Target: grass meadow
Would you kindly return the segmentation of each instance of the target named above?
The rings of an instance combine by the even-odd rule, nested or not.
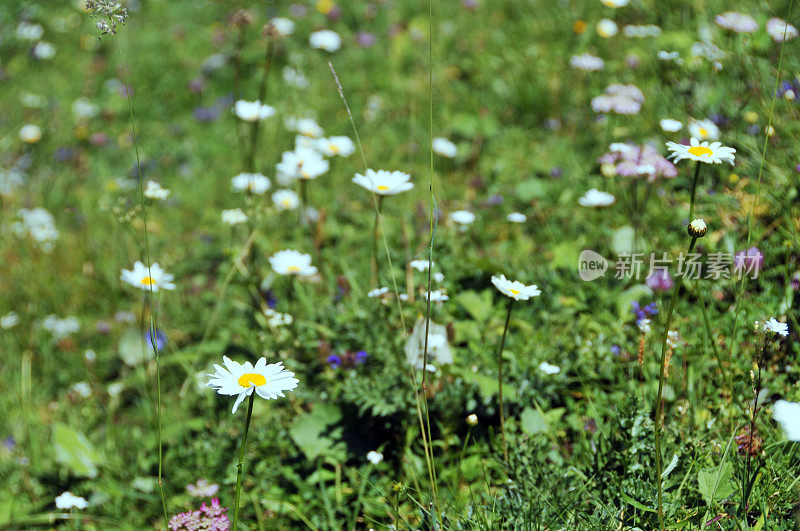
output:
[[[0,529],[374,530],[385,529],[786,529],[800,529],[800,364],[797,345],[800,278],[800,44],[794,0],[681,0],[309,0],[256,2],[207,0],[2,1],[0,14]]]

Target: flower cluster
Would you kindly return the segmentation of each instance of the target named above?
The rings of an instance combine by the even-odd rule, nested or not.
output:
[[[226,514],[227,508],[221,506],[218,499],[214,498],[208,506],[204,501],[199,510],[184,513],[180,513],[172,517],[168,524],[170,530],[175,531],[228,531],[232,525]]]
[[[336,369],[341,367],[346,368],[354,368],[366,362],[369,356],[367,352],[362,350],[355,352],[345,350],[341,355],[335,354],[331,354],[325,359],[331,368]]]
[[[674,178],[677,174],[677,170],[673,163],[665,158],[650,143],[639,146],[631,143],[613,143],[606,154],[602,155],[598,160],[601,165],[601,170],[604,175],[609,176],[617,175],[618,176],[639,178],[646,177],[649,181],[653,181],[659,177]]]
[[[638,87],[631,85],[612,84],[606,89],[605,94],[596,97],[592,99],[591,104],[593,110],[598,113],[607,113],[612,112],[622,115],[633,115],[638,114],[641,109],[641,105],[645,98],[642,92]]]
[[[59,238],[59,231],[56,229],[53,216],[46,210],[42,208],[35,208],[30,210],[26,209],[19,209],[18,214],[20,221],[14,223],[13,228],[18,237],[30,236],[39,246],[43,252],[51,252],[54,247],[54,242]]]
[[[638,301],[631,301],[631,310],[634,315],[636,319],[637,325],[641,322],[647,320],[649,321],[649,317],[654,316],[658,314],[658,310],[655,302],[650,303],[643,307],[642,307]]]

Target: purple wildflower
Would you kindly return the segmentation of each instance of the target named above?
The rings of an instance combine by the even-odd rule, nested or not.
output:
[[[360,31],[356,36],[356,41],[359,46],[366,48],[373,46],[376,42],[376,37],[374,33],[364,31]]]
[[[745,250],[739,251],[734,257],[734,272],[740,275],[744,273],[754,273],[754,279],[758,274],[764,263],[764,256],[758,247],[753,246]]]
[[[326,358],[326,362],[331,366],[331,368],[337,369],[342,364],[342,360],[341,357],[335,354],[331,354]]]
[[[175,531],[228,531],[231,525],[230,521],[225,513],[228,509],[225,507],[221,507],[217,498],[213,498],[209,507],[204,501],[199,510],[185,513],[179,513],[171,518],[168,525],[170,530]]]
[[[167,337],[164,333],[157,329],[156,328],[155,341],[155,347],[157,352],[163,350],[166,345],[167,341]],[[152,347],[151,330],[148,329],[144,334],[144,339],[146,343]]]
[[[646,278],[646,285],[655,291],[669,291],[673,286],[674,282],[667,269],[658,269],[654,271]]]

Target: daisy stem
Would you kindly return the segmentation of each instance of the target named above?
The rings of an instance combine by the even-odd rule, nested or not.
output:
[[[508,454],[504,418],[503,387],[503,361],[502,356],[504,348],[508,329],[514,301],[514,298],[509,298],[508,310],[498,355],[498,399],[500,422],[503,446],[504,460],[507,464],[508,460]]]
[[[257,393],[253,392],[249,396],[248,409],[245,424],[245,426],[240,447],[238,463],[237,464],[237,479],[234,506],[234,517],[231,529],[238,529],[238,521],[240,497],[241,492],[242,472],[245,449],[252,413],[255,395]]]
[[[305,212],[308,207],[307,186],[306,180],[302,178],[299,179],[300,197],[300,225],[302,226],[306,221],[306,212]]]
[[[700,169],[701,164],[700,161],[697,161],[695,167],[694,175],[691,190],[690,204],[689,219],[690,223],[694,218],[694,210],[696,191]]]
[[[380,288],[380,285],[375,283],[379,281],[380,271],[378,259],[378,248],[380,236],[380,220],[382,211],[384,196],[382,195],[378,195],[376,212],[374,221],[373,234],[373,243],[372,260],[374,271],[373,285]]]
[[[665,377],[667,345],[667,341],[673,312],[678,299],[682,291],[682,285],[677,285],[673,293],[665,320],[660,362],[659,381],[657,396],[655,427],[655,442],[657,485],[658,499],[658,511],[659,529],[663,531],[664,527],[663,504],[662,463],[660,442],[661,420],[663,412],[663,396]],[[692,237],[687,254],[691,253],[695,245],[697,238]]]

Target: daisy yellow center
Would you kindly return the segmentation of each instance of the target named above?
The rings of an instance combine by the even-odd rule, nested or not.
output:
[[[299,272],[300,270],[301,269],[297,266],[294,265],[290,266],[287,269],[288,272]]]
[[[517,290],[512,288],[510,291],[513,294],[511,295],[516,295],[520,294],[520,290]]]
[[[700,128],[699,131],[700,134],[705,137],[706,136],[708,136],[708,130],[704,128]]]
[[[389,190],[389,187],[384,185],[379,185],[378,187],[377,185],[377,190],[380,191],[385,191]]]
[[[332,153],[337,154],[339,153],[339,149],[336,145],[332,144],[329,144],[329,149],[330,149]]]
[[[156,282],[152,277],[148,276],[141,279],[140,284],[150,286],[151,286],[157,283]]]
[[[286,199],[283,199],[282,202],[283,205],[288,207],[290,204],[290,200]]]
[[[266,384],[266,379],[263,375],[255,373],[244,373],[237,381],[240,386],[245,388],[261,386]]]
[[[713,155],[713,151],[707,147],[698,146],[694,146],[688,149],[688,153],[694,156],[708,156]]]

